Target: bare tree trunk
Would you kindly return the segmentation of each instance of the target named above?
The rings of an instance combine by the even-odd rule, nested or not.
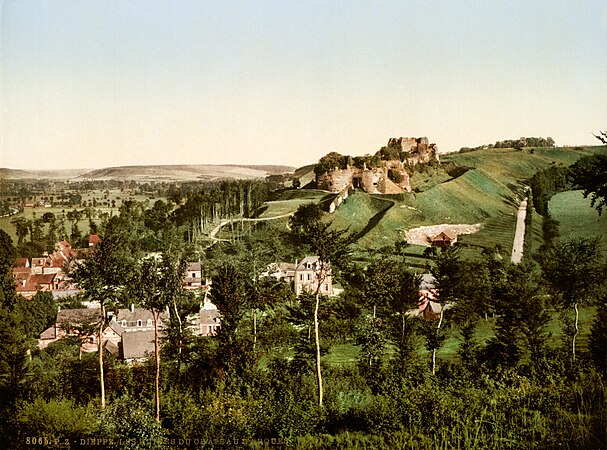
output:
[[[576,340],[579,330],[578,322],[579,320],[579,314],[578,305],[576,301],[574,304],[575,316],[574,329],[574,333],[572,341],[572,347],[573,361],[577,360],[576,359]]]
[[[316,293],[316,302],[315,306],[314,319],[316,351],[316,364],[318,385],[319,399],[319,406],[323,407],[323,393],[324,393],[322,380],[321,367],[321,358],[320,345],[319,334],[318,311],[319,309],[320,295],[318,291]]]
[[[442,304],[439,322],[436,329],[437,337],[440,330],[442,324],[444,311],[444,307]],[[434,375],[436,371],[436,348],[433,349],[432,362],[432,374]]]
[[[103,351],[102,338],[103,328],[105,323],[105,319],[104,306],[102,301],[101,303],[101,317],[99,329],[98,334],[98,348],[99,356],[100,378],[100,386],[101,404],[101,408],[104,409],[105,407],[105,391],[104,378],[103,355]]]
[[[179,325],[179,342],[178,349],[177,372],[177,378],[180,382],[181,367],[182,357],[183,335],[182,321],[179,315],[176,303],[174,299],[173,303],[175,314],[177,318]]]
[[[158,321],[160,312],[156,310],[153,311],[154,321],[154,335],[155,357],[156,368],[155,379],[155,418],[157,422],[160,422],[160,409],[159,386],[160,358],[159,351],[158,326]]]
[[[256,308],[253,308],[252,310],[253,322],[253,350],[254,352],[256,348],[257,336],[257,321]]]

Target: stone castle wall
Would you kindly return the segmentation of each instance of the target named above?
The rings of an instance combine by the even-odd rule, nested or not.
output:
[[[317,176],[317,188],[335,193],[341,192],[349,186],[361,189],[368,193],[380,194],[406,192],[411,192],[409,169],[420,163],[428,163],[434,160],[439,161],[438,150],[435,144],[428,144],[428,137],[414,138],[391,138],[388,142],[388,147],[397,149],[407,154],[404,161],[396,160],[382,161],[382,167],[370,169],[366,168],[348,167],[344,169],[336,169]],[[401,174],[402,181],[395,183],[387,176],[390,169]]]

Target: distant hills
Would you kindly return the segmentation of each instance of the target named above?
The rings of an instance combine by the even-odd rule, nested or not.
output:
[[[270,175],[276,175],[294,172],[296,168],[288,166],[276,165],[144,165],[140,166],[127,166],[111,167],[93,170],[89,169],[31,171],[0,168],[0,179],[44,179],[77,181],[90,180],[124,180],[145,182],[150,181],[210,181],[222,179],[247,179],[264,178]]]

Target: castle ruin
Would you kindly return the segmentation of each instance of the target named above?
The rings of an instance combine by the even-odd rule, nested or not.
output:
[[[390,138],[387,146],[382,148],[376,155],[382,156],[376,167],[368,167],[365,162],[360,168],[347,163],[343,168],[336,167],[323,173],[317,174],[316,178],[317,188],[335,193],[339,193],[350,187],[356,188],[372,194],[396,194],[406,192],[411,192],[410,179],[411,169],[418,164],[439,161],[438,150],[435,144],[429,144],[427,137],[415,138],[401,138]]]

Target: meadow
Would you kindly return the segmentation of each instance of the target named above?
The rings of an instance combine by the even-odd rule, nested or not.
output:
[[[590,198],[584,198],[582,192],[577,190],[559,193],[553,196],[549,203],[549,210],[553,218],[559,222],[559,232],[562,238],[568,239],[573,238],[584,238],[594,235],[603,236],[607,236],[607,215],[605,212],[599,217],[597,210],[591,207],[591,202]]]

